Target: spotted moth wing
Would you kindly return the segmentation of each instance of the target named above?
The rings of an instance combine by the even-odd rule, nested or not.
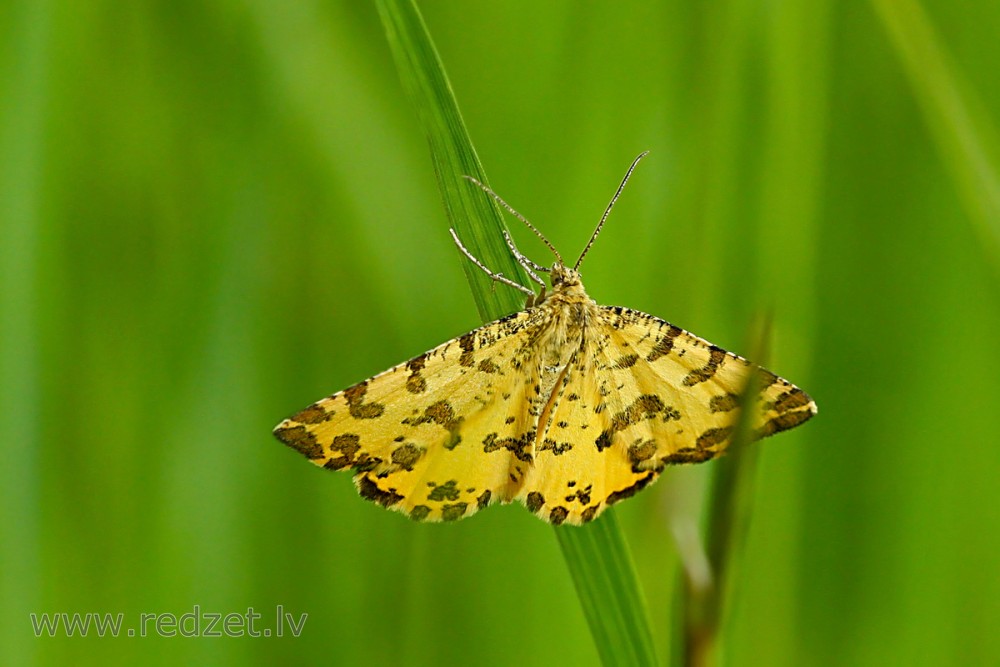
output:
[[[592,520],[608,506],[630,496],[654,481],[667,464],[703,462],[719,455],[729,445],[741,407],[741,396],[756,372],[761,389],[752,395],[751,433],[754,440],[799,425],[816,413],[816,405],[806,393],[778,376],[654,316],[620,307],[599,307],[599,321],[590,326],[552,402],[551,415],[534,452],[534,462],[517,496],[532,511],[548,522],[578,524]]]
[[[532,389],[538,385],[539,366],[534,358],[533,340],[543,326],[541,311],[526,310],[491,323],[316,403],[278,424],[274,435],[321,467],[336,470],[353,469],[356,487],[363,497],[421,521],[459,520],[494,502],[509,502],[515,495],[531,462],[531,441],[524,434],[534,431],[537,416],[531,414]]]

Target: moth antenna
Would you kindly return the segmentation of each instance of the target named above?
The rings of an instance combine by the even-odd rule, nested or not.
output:
[[[641,159],[648,155],[649,150],[643,152],[636,157],[627,171],[616,192],[612,198],[591,237],[573,268],[577,270],[596,239],[609,215],[612,208],[623,190],[633,171]]]
[[[534,282],[545,288],[545,283],[532,269],[548,273],[550,269],[541,266],[535,263],[522,254],[516,247],[508,231],[503,229],[503,235],[509,248],[519,263],[526,271]]]
[[[541,232],[521,214],[508,204],[490,188],[473,177],[468,175],[463,175],[463,177],[476,185],[493,198],[503,207],[527,226],[550,250],[555,256],[559,264],[564,264],[561,256],[557,250]]]
[[[449,229],[453,239],[461,252],[480,269],[486,273],[493,281],[503,283],[515,288],[527,294],[533,298],[536,296],[533,290],[505,277],[500,273],[493,272],[486,266],[468,250],[464,246],[459,239],[454,229]]]

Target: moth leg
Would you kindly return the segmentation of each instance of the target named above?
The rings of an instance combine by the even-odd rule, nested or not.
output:
[[[517,248],[507,230],[503,230],[503,235],[508,246],[517,260],[530,276],[530,278],[544,289],[546,286],[542,279],[533,271],[550,272],[550,268],[542,266],[534,262],[522,254]]]

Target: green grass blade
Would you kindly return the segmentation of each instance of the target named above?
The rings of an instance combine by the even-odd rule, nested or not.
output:
[[[995,271],[1000,272],[1000,171],[997,163],[1000,153],[996,130],[971,89],[959,75],[939,40],[929,19],[917,0],[873,0],[873,4],[886,29],[899,56],[947,169],[951,175],[963,203]]]
[[[45,581],[40,557],[41,470],[45,467],[42,453],[39,411],[42,399],[40,350],[43,344],[41,307],[44,279],[41,267],[53,234],[46,225],[44,192],[45,126],[49,119],[50,72],[49,61],[55,43],[51,35],[52,9],[45,3],[23,3],[8,15],[6,54],[0,63],[7,74],[0,83],[0,145],[0,199],[3,203],[3,241],[0,245],[0,357],[0,402],[4,407],[0,422],[0,439],[6,446],[5,464],[0,475],[0,520],[5,535],[0,543],[0,584],[5,602],[16,600],[23,606],[0,604],[0,664],[35,664],[42,650],[37,639],[20,630],[26,618],[20,611],[38,605]]]
[[[654,645],[647,616],[628,548],[613,510],[609,507],[598,520],[582,528],[567,526],[554,528],[572,577],[603,665],[657,665]]]
[[[377,6],[402,83],[417,112],[429,144],[431,156],[449,222],[467,249],[491,269],[523,284],[527,284],[526,276],[505,244],[501,233],[505,226],[496,204],[479,189],[461,176],[468,175],[488,183],[466,128],[442,64],[417,7],[411,0],[378,0]],[[523,307],[523,294],[504,286],[495,286],[483,272],[467,261],[462,261],[480,314],[486,322]]]
[[[741,561],[745,539],[753,509],[753,493],[760,448],[752,445],[751,423],[752,411],[742,410],[736,423],[734,436],[726,456],[719,460],[711,483],[704,553],[691,554],[681,553],[685,577],[684,586],[680,589],[682,621],[680,650],[674,653],[674,663],[690,667],[700,667],[724,662],[723,629],[736,571]],[[741,393],[742,405],[751,405],[762,385],[757,375],[752,375]],[[763,364],[767,361],[766,348],[766,330],[750,348],[753,357]],[[709,576],[703,575],[707,564]]]
[[[460,177],[465,173],[487,181],[467,133],[443,67],[415,4],[409,0],[379,0],[377,5],[402,82],[418,113],[429,143],[448,218],[469,250],[489,267],[524,282],[524,275],[502,239],[503,222],[493,201]],[[607,510],[600,520],[584,528],[563,527],[555,529],[601,659],[605,665],[655,665],[652,637],[631,559],[613,511]],[[522,295],[504,285],[495,287],[480,270],[463,260],[482,319],[493,319],[522,307]]]

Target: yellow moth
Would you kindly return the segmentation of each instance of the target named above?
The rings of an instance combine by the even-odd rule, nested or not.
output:
[[[555,255],[556,262],[548,269],[527,260],[504,234],[514,255],[540,288],[538,293],[486,268],[453,236],[460,250],[495,280],[528,293],[527,308],[447,342],[419,356],[313,404],[276,426],[275,436],[320,466],[334,470],[351,469],[360,495],[419,521],[458,520],[492,504],[519,500],[539,517],[554,524],[581,524],[596,518],[604,509],[648,486],[668,464],[703,462],[721,454],[729,444],[743,403],[753,412],[745,418],[755,439],[797,426],[816,414],[816,405],[805,392],[776,375],[654,316],[620,307],[599,306],[584,292],[578,268],[643,153],[634,160],[579,259],[570,268],[542,234],[487,187],[470,178],[537,234]],[[756,374],[761,383],[749,394],[743,392]],[[552,288],[547,288],[536,272],[548,272]]]

